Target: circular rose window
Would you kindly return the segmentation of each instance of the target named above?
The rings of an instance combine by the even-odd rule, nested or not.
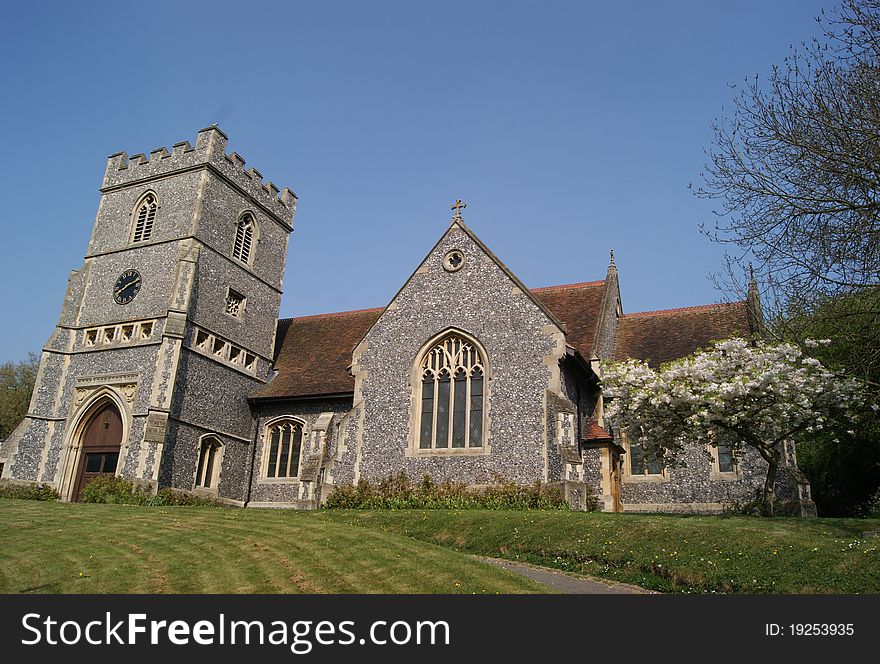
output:
[[[459,250],[452,250],[446,254],[443,260],[443,265],[445,270],[452,272],[459,270],[463,266],[465,259],[463,252]]]

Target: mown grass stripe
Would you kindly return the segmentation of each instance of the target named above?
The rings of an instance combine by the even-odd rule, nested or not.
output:
[[[390,532],[366,531],[347,524],[318,520],[307,514],[288,511],[174,507],[156,508],[129,506],[44,503],[0,499],[0,525],[5,539],[0,551],[0,592],[124,593],[143,592],[253,593],[342,592],[366,593],[483,592],[545,592],[544,586],[439,547]]]

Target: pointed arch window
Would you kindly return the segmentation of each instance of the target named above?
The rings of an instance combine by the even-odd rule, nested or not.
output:
[[[234,245],[233,250],[233,258],[247,265],[250,264],[253,246],[255,225],[254,217],[249,212],[242,216],[237,225]]]
[[[158,207],[157,197],[152,192],[148,192],[140,200],[135,209],[133,223],[134,228],[132,239],[133,243],[143,242],[149,240],[151,236]]]
[[[451,334],[433,346],[422,355],[419,367],[421,377],[419,403],[418,447],[422,450],[466,449],[483,447],[485,439],[484,425],[485,395],[485,358],[474,342],[456,334]]]
[[[293,479],[298,477],[303,434],[303,424],[297,420],[286,419],[272,423],[268,428],[265,439],[264,456],[264,478],[270,478]]]
[[[222,443],[216,438],[212,436],[203,439],[201,443],[200,452],[197,468],[195,483],[195,488],[200,489],[208,489],[216,491],[219,477],[220,466],[220,462],[222,454]]]

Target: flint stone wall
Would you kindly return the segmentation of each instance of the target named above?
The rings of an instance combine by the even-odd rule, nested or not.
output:
[[[558,358],[545,364],[544,357],[564,351],[557,343],[560,332],[554,323],[459,226],[452,226],[369,332],[355,355],[354,371],[365,409],[363,428],[357,433],[361,460],[354,476],[376,480],[402,470],[415,480],[427,474],[439,481],[451,479],[472,484],[489,483],[496,475],[522,484],[547,479],[547,449],[544,408],[545,393],[558,367]],[[406,455],[415,425],[411,376],[414,362],[428,340],[450,327],[462,330],[479,341],[488,354],[489,377],[486,383],[488,420],[486,440],[490,453],[482,456],[440,456],[420,457]],[[443,266],[443,257],[454,248],[464,253],[465,262],[459,270],[448,273]]]
[[[351,399],[332,399],[293,401],[266,404],[259,406],[256,430],[256,442],[250,501],[260,503],[266,502],[295,503],[300,497],[299,479],[281,480],[276,479],[268,480],[262,477],[263,458],[266,452],[266,427],[269,422],[280,417],[294,417],[304,422],[303,433],[303,444],[305,448],[313,426],[320,415],[325,412],[333,412],[333,417],[327,432],[327,459],[336,453],[340,422],[345,414],[351,410]]]
[[[763,485],[767,465],[756,451],[746,447],[738,453],[739,471],[736,479],[723,479],[713,478],[713,463],[706,447],[697,445],[686,445],[678,460],[685,462],[687,466],[667,469],[668,481],[634,481],[624,473],[621,488],[621,500],[624,505],[636,507],[640,504],[697,503],[727,503],[748,501],[754,499],[756,490]],[[627,454],[622,457],[623,464],[630,464]]]

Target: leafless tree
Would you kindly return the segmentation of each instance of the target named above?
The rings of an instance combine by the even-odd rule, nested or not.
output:
[[[714,136],[698,196],[719,201],[715,224],[702,230],[714,240],[730,245],[725,273],[718,279],[728,293],[744,292],[748,263],[754,263],[757,280],[761,285],[770,331],[781,337],[796,338],[813,333],[817,319],[825,331],[853,336],[861,351],[860,362],[867,362],[872,368],[856,372],[876,377],[880,361],[880,184],[880,0],[844,0],[840,7],[817,18],[823,36],[792,48],[782,65],[773,67],[766,80],[756,76],[735,92],[732,109],[713,122]]]

